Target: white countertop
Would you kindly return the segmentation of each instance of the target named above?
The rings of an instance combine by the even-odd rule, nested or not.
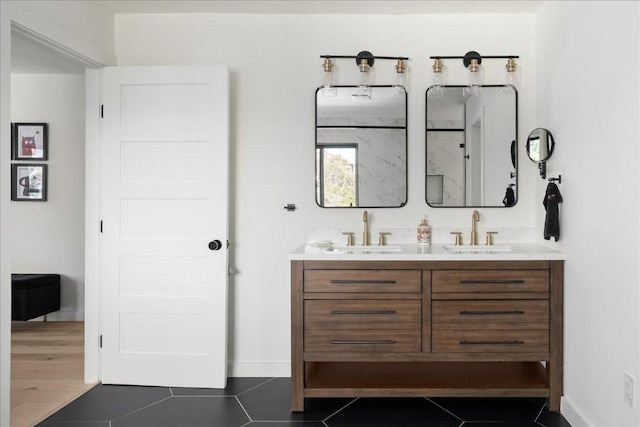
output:
[[[565,253],[536,244],[529,244],[515,243],[504,245],[496,245],[496,251],[486,251],[487,247],[479,246],[477,252],[465,250],[458,252],[446,249],[445,246],[451,249],[451,245],[434,244],[430,246],[419,246],[415,244],[397,244],[389,245],[393,250],[386,252],[374,252],[380,248],[372,245],[372,252],[341,250],[337,252],[329,251],[325,248],[313,247],[309,245],[302,246],[289,253],[289,260],[314,260],[318,261],[327,260],[364,261],[473,261],[505,261],[566,260]],[[497,249],[508,245],[508,251]]]

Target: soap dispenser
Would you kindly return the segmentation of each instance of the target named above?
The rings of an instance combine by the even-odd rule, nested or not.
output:
[[[421,246],[431,246],[431,228],[428,223],[425,216],[420,223],[417,228],[417,244]]]

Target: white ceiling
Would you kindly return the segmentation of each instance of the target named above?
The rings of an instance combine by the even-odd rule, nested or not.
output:
[[[246,0],[173,0],[166,1],[150,0],[140,1],[132,0],[104,0],[99,3],[112,13],[124,14],[135,13],[226,13],[321,14],[326,13],[353,14],[429,14],[452,13],[535,13],[543,1],[527,1],[523,0],[511,1],[505,0],[493,1],[475,0],[459,1],[455,0],[405,1],[381,1],[345,0],[341,1],[295,0],[266,1]]]
[[[502,0],[496,1],[458,1],[454,0],[446,1],[439,0],[427,1],[382,1],[346,0],[342,1],[294,0],[265,1],[247,0],[170,0],[166,1],[150,0],[91,0],[95,7],[107,14],[162,13],[247,13],[270,14],[402,14],[487,13],[535,13],[542,2],[521,0],[513,1]],[[47,74],[84,74],[84,65],[62,53],[46,47],[12,31],[12,73]]]

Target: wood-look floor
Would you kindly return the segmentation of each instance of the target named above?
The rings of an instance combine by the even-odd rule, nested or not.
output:
[[[12,322],[11,367],[11,400],[10,407],[11,427],[30,427],[43,420],[91,388],[96,384],[84,384],[84,322],[45,322],[33,321],[31,322]]]

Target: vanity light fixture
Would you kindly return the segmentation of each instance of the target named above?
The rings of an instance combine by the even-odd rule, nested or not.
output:
[[[506,71],[507,79],[504,87],[517,86],[518,82],[517,68],[515,59],[520,57],[516,55],[484,56],[475,51],[469,51],[463,56],[432,56],[429,58],[434,60],[433,69],[432,86],[429,90],[429,95],[437,97],[439,92],[432,89],[442,84],[444,87],[442,64],[442,59],[462,59],[464,67],[468,69],[468,80],[467,85],[464,89],[465,95],[473,94],[478,95],[483,83],[483,70],[482,61],[488,59],[507,59]]]
[[[358,70],[358,80],[357,84],[359,87],[361,96],[370,93],[370,89],[373,79],[373,68],[375,61],[380,59],[389,60],[395,60],[396,64],[394,70],[394,80],[393,85],[398,87],[406,85],[407,79],[407,68],[405,62],[410,58],[406,57],[375,56],[367,51],[361,51],[356,56],[334,55],[321,55],[321,58],[324,58],[323,67],[325,77],[325,81],[323,86],[323,90],[334,86],[335,77],[332,72],[334,65],[333,60],[346,58],[355,59]],[[332,75],[329,83],[328,73]]]

